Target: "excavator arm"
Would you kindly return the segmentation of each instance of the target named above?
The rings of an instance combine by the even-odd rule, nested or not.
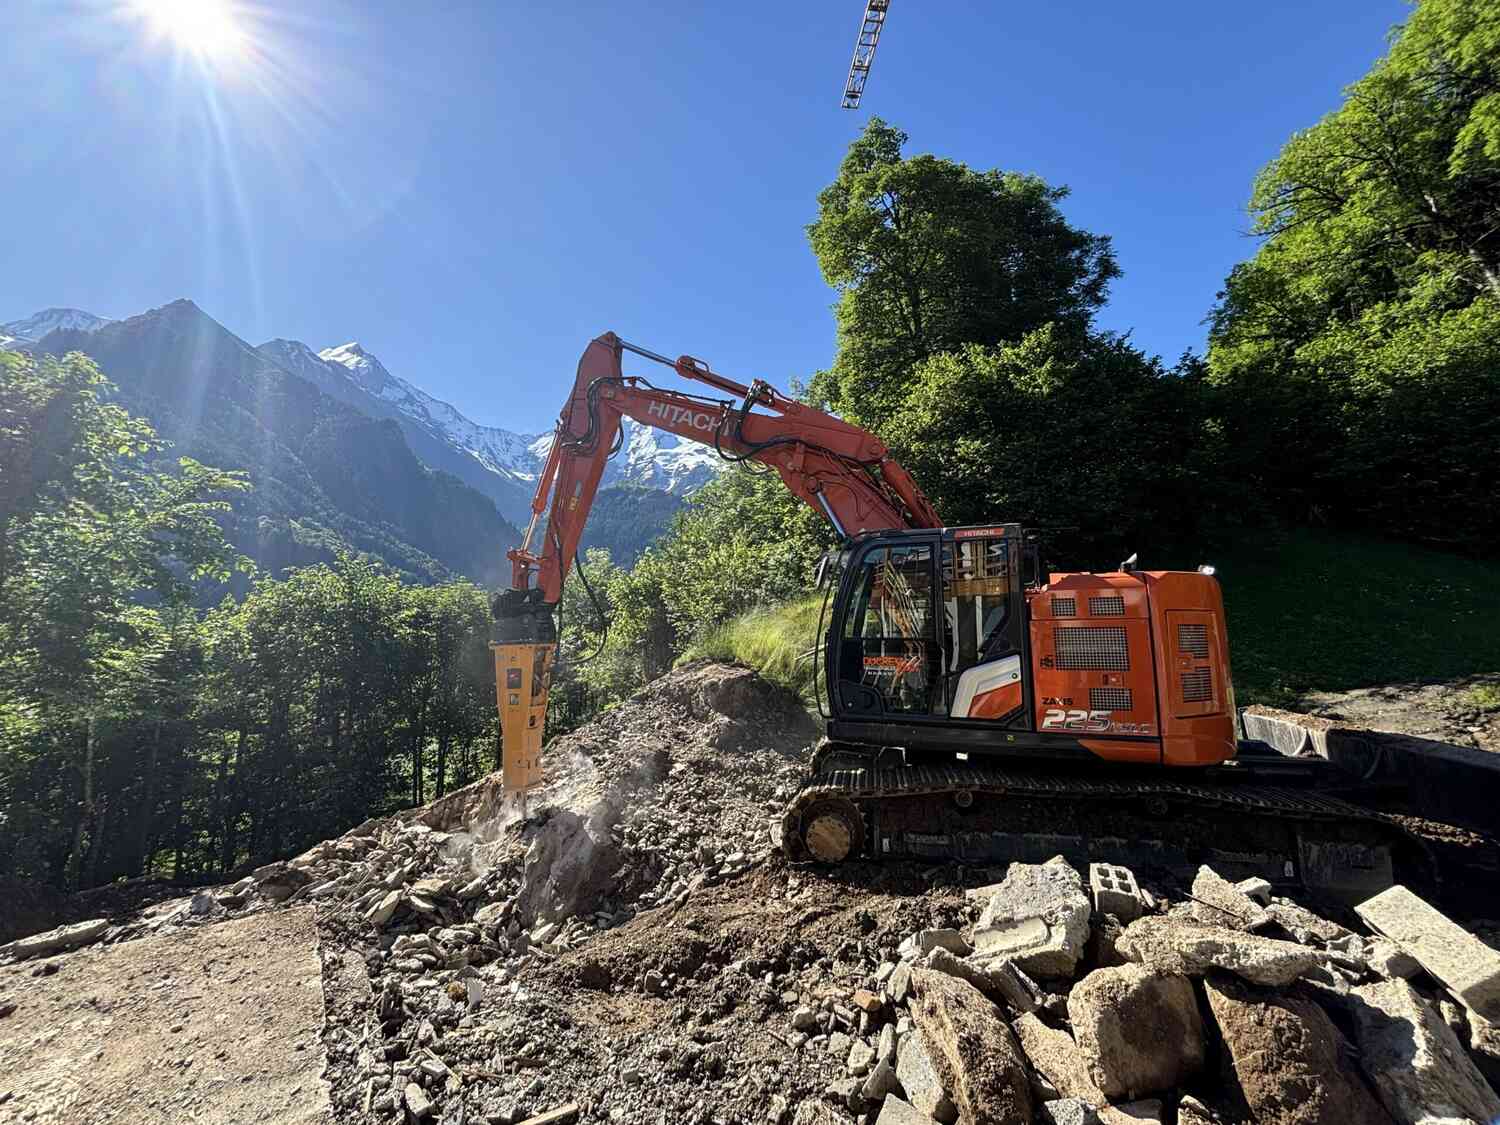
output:
[[[625,416],[711,446],[727,460],[756,462],[779,474],[787,488],[826,518],[842,538],[870,530],[941,527],[942,520],[916,483],[875,434],[785,396],[760,379],[745,385],[713,372],[705,363],[686,355],[673,360],[606,333],[591,342],[581,357],[573,389],[561,413],[549,454],[537,484],[523,544],[508,553],[513,566],[511,587],[498,595],[494,602],[497,694],[502,723],[505,789],[522,791],[540,781],[540,750],[555,639],[552,613],[577,550],[607,462],[616,449]],[[644,377],[624,375],[621,363],[626,352],[671,368],[680,376],[734,397],[714,398],[654,387]]]
[[[918,486],[874,434],[787,397],[759,379],[747,386],[712,372],[704,362],[685,355],[673,361],[607,333],[591,342],[581,358],[572,393],[560,416],[553,444],[534,494],[531,522],[522,545],[512,551],[512,590],[541,589],[544,603],[555,604],[579,542],[606,464],[616,445],[624,416],[714,447],[728,461],[755,461],[777,472],[789,489],[825,517],[842,537],[873,529],[941,526],[940,518]],[[627,352],[667,365],[683,378],[703,383],[740,400],[708,398],[654,387],[642,377],[622,374],[622,357]],[[536,528],[545,513],[547,526],[538,541]]]

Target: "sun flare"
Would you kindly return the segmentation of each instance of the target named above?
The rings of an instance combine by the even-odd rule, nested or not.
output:
[[[135,0],[134,6],[147,24],[153,37],[167,40],[180,50],[206,61],[227,62],[244,53],[248,45],[248,37],[235,0]]]

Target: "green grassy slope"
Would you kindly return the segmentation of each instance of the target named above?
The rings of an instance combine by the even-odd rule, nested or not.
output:
[[[1278,545],[1262,548],[1246,545],[1214,558],[1224,593],[1238,703],[1264,702],[1289,705],[1307,690],[1337,690],[1370,685],[1444,679],[1500,669],[1500,564],[1347,534],[1299,530]]]
[[[695,645],[683,660],[703,658],[739,662],[749,665],[771,680],[796,691],[808,704],[815,702],[813,691],[814,666],[810,657],[804,658],[813,646],[823,599],[820,593],[770,609],[754,611],[724,624]]]
[[[1500,564],[1345,534],[1300,529],[1276,545],[1245,545],[1212,557],[1224,589],[1238,704],[1261,702],[1292,707],[1303,692],[1457,677],[1500,670]],[[775,609],[758,611],[724,625],[690,651],[689,657],[738,660],[811,699],[812,665],[798,657],[812,646],[822,597],[814,596]]]

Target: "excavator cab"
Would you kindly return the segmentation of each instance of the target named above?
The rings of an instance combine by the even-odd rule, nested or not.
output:
[[[1221,596],[1210,574],[1144,571],[1042,575],[1038,539],[1016,523],[971,527],[870,532],[851,539],[826,568],[824,622],[820,627],[821,668],[830,739],[863,747],[895,747],[931,757],[1105,760],[1142,764],[1204,765],[1221,763],[1235,754],[1232,699]]]

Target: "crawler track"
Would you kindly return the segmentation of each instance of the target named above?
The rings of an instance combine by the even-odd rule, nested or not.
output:
[[[1217,773],[1209,783],[1110,772],[1107,776],[1016,770],[971,764],[873,764],[869,756],[824,746],[814,760],[814,772],[791,801],[780,823],[780,843],[791,860],[836,862],[848,858],[910,857],[967,862],[1044,859],[1060,852],[1080,862],[1106,860],[1188,871],[1207,861],[1223,873],[1259,874],[1283,885],[1299,885],[1353,899],[1388,885],[1399,865],[1405,876],[1429,884],[1433,876],[1422,847],[1393,818],[1312,788],[1257,783],[1255,768]]]

